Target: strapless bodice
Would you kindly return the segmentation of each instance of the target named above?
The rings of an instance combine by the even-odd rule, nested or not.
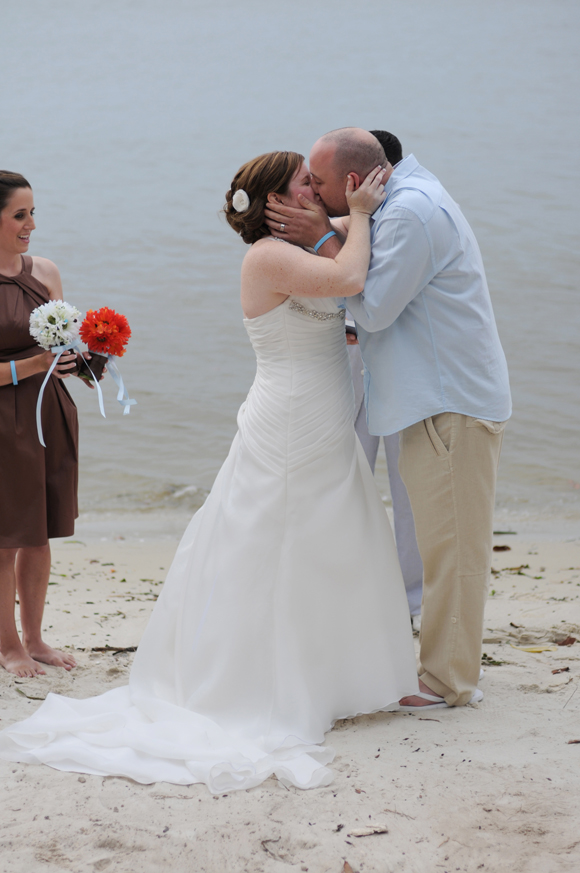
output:
[[[354,409],[354,396],[344,328],[344,312],[332,298],[314,299],[289,297],[282,304],[257,318],[243,320],[258,360],[256,377],[238,418],[238,424],[244,438],[262,458],[268,458],[274,468],[285,472],[319,457],[338,441],[344,439],[345,431],[352,428]]]

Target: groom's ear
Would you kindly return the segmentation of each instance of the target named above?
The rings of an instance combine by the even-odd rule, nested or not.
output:
[[[347,175],[352,178],[354,185],[354,190],[357,190],[360,186],[361,182],[361,178],[358,174],[354,172],[351,172]]]

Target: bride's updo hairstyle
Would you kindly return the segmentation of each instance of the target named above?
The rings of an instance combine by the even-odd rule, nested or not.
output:
[[[262,155],[244,164],[237,172],[226,195],[226,202],[224,209],[228,223],[242,238],[245,243],[251,244],[263,237],[270,235],[270,231],[264,221],[264,211],[269,193],[286,194],[291,180],[306,159],[296,152],[278,151]],[[236,191],[244,191],[249,199],[249,206],[245,211],[237,212],[232,202]]]

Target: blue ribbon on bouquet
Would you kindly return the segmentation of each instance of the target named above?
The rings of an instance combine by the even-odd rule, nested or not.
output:
[[[50,350],[55,357],[48,371],[40,389],[36,409],[36,417],[37,429],[39,440],[42,446],[46,448],[43,436],[41,417],[41,410],[44,391],[49,379],[58,363],[63,353],[70,350],[77,350],[81,347],[78,340],[61,346],[53,346]]]
[[[123,414],[126,415],[130,413],[130,407],[137,404],[136,399],[130,399],[124,384],[123,379],[116,363],[115,357],[112,355],[108,355],[107,369],[118,388],[117,400],[123,407]]]

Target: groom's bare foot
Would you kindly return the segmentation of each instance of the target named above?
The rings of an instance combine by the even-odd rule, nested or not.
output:
[[[400,705],[405,706],[413,706],[420,707],[432,704],[435,701],[429,701],[415,695],[403,698],[399,702]],[[419,680],[419,690],[424,693],[437,697],[442,701],[445,700],[437,695],[420,679]]]
[[[42,641],[32,644],[26,644],[26,649],[29,655],[37,661],[53,666],[61,667],[68,671],[77,665],[73,656],[53,648]]]
[[[0,664],[5,670],[22,678],[31,678],[40,675],[45,675],[45,671],[42,668],[42,666],[30,657],[21,646],[19,649],[0,651]]]

